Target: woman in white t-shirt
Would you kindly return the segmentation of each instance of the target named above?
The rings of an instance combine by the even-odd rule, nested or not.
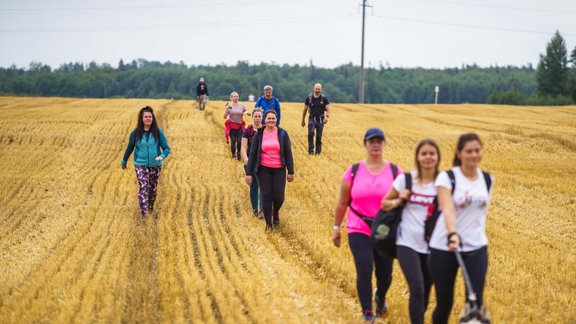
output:
[[[396,254],[410,290],[409,309],[411,323],[424,323],[424,316],[428,303],[432,282],[429,274],[427,261],[428,255],[428,245],[424,238],[425,227],[424,223],[430,208],[434,203],[436,192],[434,181],[439,173],[438,169],[441,157],[439,148],[435,141],[428,139],[424,139],[416,146],[415,161],[416,169],[410,173],[412,181],[412,190],[407,190],[405,174],[399,175],[393,183],[393,187],[382,201],[382,210],[390,210],[405,202],[406,204],[403,209],[396,242],[397,250]]]
[[[435,183],[438,193],[438,198],[442,212],[438,219],[430,241],[429,271],[434,284],[437,298],[437,305],[433,314],[433,323],[447,323],[453,302],[454,286],[458,268],[458,264],[453,251],[459,249],[462,253],[481,311],[485,312],[483,305],[483,292],[488,263],[487,246],[488,242],[485,229],[487,210],[491,196],[490,184],[494,182],[492,177],[478,168],[483,154],[483,145],[477,134],[470,133],[463,135],[459,138],[453,164],[454,184],[451,180],[447,172],[441,172],[438,176]]]

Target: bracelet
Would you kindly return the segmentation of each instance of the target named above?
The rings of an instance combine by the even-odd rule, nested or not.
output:
[[[337,231],[338,231],[342,228],[340,226],[334,225],[332,226],[332,230]]]

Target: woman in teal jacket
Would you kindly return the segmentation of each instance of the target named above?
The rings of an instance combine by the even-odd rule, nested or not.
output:
[[[157,190],[158,183],[163,161],[170,154],[170,149],[164,133],[158,126],[152,107],[146,106],[139,111],[137,127],[131,132],[127,148],[124,155],[121,165],[122,169],[126,169],[127,160],[134,150],[134,162],[137,178],[140,188],[138,196],[142,216],[149,212],[153,211]]]

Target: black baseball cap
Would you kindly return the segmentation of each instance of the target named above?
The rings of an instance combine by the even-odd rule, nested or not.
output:
[[[364,142],[365,142],[373,138],[380,138],[384,141],[385,141],[385,137],[384,132],[380,129],[375,127],[367,130],[364,137]]]

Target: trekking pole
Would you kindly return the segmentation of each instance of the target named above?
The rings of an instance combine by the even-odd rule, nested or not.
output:
[[[454,251],[458,263],[462,271],[464,277],[465,283],[468,293],[468,298],[473,304],[473,306],[477,307],[477,302],[476,304],[477,299],[476,295],[473,289],[472,283],[467,270],[463,259],[460,252],[458,251]]]

